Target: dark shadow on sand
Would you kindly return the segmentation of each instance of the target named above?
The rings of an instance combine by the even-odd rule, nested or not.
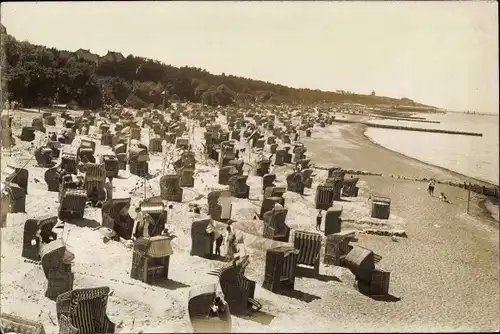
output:
[[[286,290],[279,293],[282,295],[309,303],[315,300],[317,300],[321,299],[321,297],[297,290]]]
[[[338,282],[342,282],[338,277],[334,276],[325,275],[321,274],[315,277],[313,272],[309,270],[300,270],[302,271],[297,270],[296,273],[296,277],[316,279],[323,282],[329,282],[333,281]]]
[[[258,310],[260,311],[253,311],[245,316],[240,317],[243,319],[252,321],[264,325],[268,325],[274,320],[275,316],[266,312],[262,311]]]
[[[210,260],[212,260],[222,262],[226,262],[226,258],[220,255],[213,255],[207,258]]]
[[[101,226],[100,223],[95,220],[85,219],[87,218],[83,218],[79,219],[73,219],[66,223],[80,227],[83,227],[96,228],[100,226]]]
[[[386,295],[370,296],[367,296],[372,299],[377,301],[390,302],[397,302],[401,300],[401,298],[399,297],[394,296],[390,294]]]
[[[167,279],[167,280],[155,282],[154,281],[151,285],[163,288],[170,290],[177,290],[177,289],[190,287],[190,285],[170,279]]]

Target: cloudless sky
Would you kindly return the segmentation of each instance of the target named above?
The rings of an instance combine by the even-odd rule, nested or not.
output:
[[[102,56],[109,50],[156,59],[175,66],[194,66],[204,68],[213,73],[225,73],[297,87],[334,91],[339,89],[368,94],[374,89],[377,95],[411,98],[419,102],[456,110],[474,110],[479,112],[498,113],[499,104],[498,73],[498,6],[496,2],[285,2],[104,2],[44,3],[14,2],[1,4],[1,22],[15,38],[37,44],[73,51],[83,47]]]

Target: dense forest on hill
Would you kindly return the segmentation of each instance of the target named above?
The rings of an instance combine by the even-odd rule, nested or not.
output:
[[[3,90],[8,92],[4,98],[21,102],[24,107],[43,106],[54,104],[67,104],[94,109],[117,103],[138,108],[154,105],[161,106],[165,97],[166,101],[182,101],[201,102],[208,105],[227,105],[241,102],[245,100],[276,104],[285,103],[348,102],[371,105],[376,104],[390,104],[414,106],[424,106],[407,99],[395,99],[370,95],[364,95],[341,92],[324,92],[319,90],[297,89],[261,81],[228,75],[214,75],[202,69],[193,67],[174,67],[158,61],[130,55],[126,57],[112,53],[102,57],[81,49],[75,52],[64,51],[32,44],[26,41],[18,41],[2,27],[2,72]]]

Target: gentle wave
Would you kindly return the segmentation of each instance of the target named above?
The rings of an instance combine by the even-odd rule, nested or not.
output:
[[[369,120],[373,123],[440,129],[483,133],[483,137],[478,137],[398,130],[375,128],[367,128],[365,134],[373,141],[387,148],[428,163],[449,169],[464,175],[499,185],[499,120],[498,116],[485,116],[450,113],[446,114],[418,115],[429,120],[440,121],[440,124],[419,123],[413,122],[389,120]]]

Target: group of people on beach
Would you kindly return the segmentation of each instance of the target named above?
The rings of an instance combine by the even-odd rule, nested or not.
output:
[[[434,196],[434,192],[436,183],[436,180],[435,179],[431,179],[429,182],[428,187],[428,193],[430,196]],[[448,199],[447,198],[444,193],[445,192],[441,192],[439,197],[440,201],[444,202],[449,203]]]

